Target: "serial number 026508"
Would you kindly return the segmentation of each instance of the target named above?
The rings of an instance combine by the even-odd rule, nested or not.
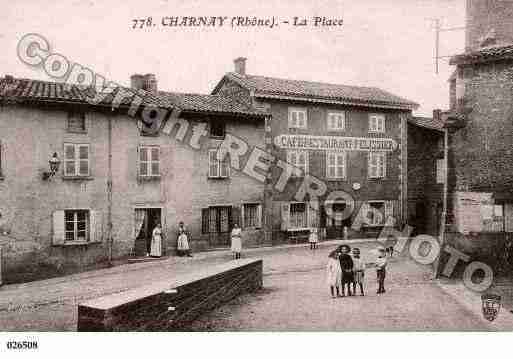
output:
[[[38,349],[38,342],[36,341],[9,341],[6,343],[7,349],[12,350],[29,350]]]

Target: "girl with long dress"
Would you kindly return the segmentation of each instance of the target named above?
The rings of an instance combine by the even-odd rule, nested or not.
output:
[[[338,252],[335,250],[330,253],[328,257],[327,270],[326,275],[327,273],[327,283],[330,287],[331,294],[332,298],[338,297],[340,294],[339,287],[341,283],[341,276],[342,274],[340,264],[338,257]],[[335,295],[335,288],[336,289],[336,297]]]
[[[231,232],[231,251],[232,251],[234,255],[234,259],[240,259],[241,257],[242,245],[241,232],[241,228],[235,223],[233,228]]]
[[[157,258],[162,256],[162,229],[160,223],[157,223],[156,227],[153,229],[152,236],[150,254],[151,257],[157,257]]]
[[[179,225],[178,233],[177,248],[177,254],[180,256],[185,256],[192,257],[188,241],[188,235],[183,222],[180,222]]]

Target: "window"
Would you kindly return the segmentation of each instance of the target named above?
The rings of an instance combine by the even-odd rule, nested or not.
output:
[[[344,131],[345,129],[345,112],[328,112],[327,119],[327,127],[329,131]]]
[[[225,136],[225,129],[226,127],[224,122],[222,121],[211,121],[210,124],[210,137],[223,139]]]
[[[64,176],[74,177],[83,176],[90,176],[90,165],[89,144],[64,144],[64,151],[65,154],[64,159]]]
[[[89,240],[90,225],[89,216],[89,210],[64,210],[65,230],[65,241],[80,241],[84,242]]]
[[[369,203],[368,201],[369,209],[367,212],[367,223],[371,226],[378,226],[385,223],[384,222],[385,202],[383,201],[370,201]]]
[[[385,133],[385,116],[380,114],[373,114],[369,115],[369,132]]]
[[[436,162],[436,183],[439,184],[443,184],[445,181],[445,160],[443,159],[437,159]]]
[[[368,163],[368,168],[369,178],[384,178],[386,174],[386,152],[369,152]]]
[[[307,218],[307,210],[306,205],[303,201],[303,203],[291,203],[290,206],[290,227],[293,228],[304,228],[308,227]]]
[[[217,154],[218,150],[214,149],[209,150],[209,178],[229,178],[229,157],[227,153],[222,161],[217,159]]]
[[[326,160],[326,166],[327,172],[326,174],[327,178],[336,179],[342,179],[346,178],[346,152],[329,152],[328,150]]]
[[[160,148],[157,146],[139,146],[139,176],[144,177],[153,177],[160,176]]]
[[[303,108],[289,108],[288,115],[288,127],[291,128],[302,129],[306,129],[307,127],[307,109]]]
[[[228,233],[232,225],[231,220],[231,214],[232,206],[214,206],[212,207],[204,208],[202,211],[202,231],[204,234],[211,233]]]
[[[2,164],[3,149],[2,145],[2,141],[0,139],[0,180],[3,179]]]
[[[67,126],[67,130],[70,132],[86,132],[86,120],[85,113],[83,112],[76,111],[74,112],[68,112]]]
[[[257,203],[244,203],[243,206],[243,227],[246,228],[250,227],[257,228],[261,227],[261,205]]]
[[[308,172],[308,153],[307,151],[297,150],[290,150],[288,151],[287,152],[287,162],[291,165],[292,165],[301,170],[301,173],[294,173],[293,176],[301,177],[302,176]]]

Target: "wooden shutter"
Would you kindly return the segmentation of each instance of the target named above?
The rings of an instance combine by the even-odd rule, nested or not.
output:
[[[75,156],[76,158],[75,150],[75,146],[72,144],[65,144],[64,147],[64,175],[67,176],[74,176],[77,174],[76,171],[76,165]]]
[[[52,244],[55,245],[63,245],[65,241],[65,230],[64,211],[60,210],[58,211],[53,212],[53,231]]]
[[[76,153],[76,154],[78,161],[78,175],[83,176],[89,176],[90,174],[90,160],[89,145],[81,145],[77,146],[77,148],[78,153]]]
[[[103,219],[102,212],[100,211],[96,211],[92,210],[91,212],[90,210],[90,229],[89,227],[90,235],[90,242],[102,242],[103,238]]]
[[[219,162],[217,159],[217,151],[215,150],[210,150],[209,153],[209,177],[218,177],[219,175]]]
[[[2,159],[3,151],[2,142],[0,139],[0,179],[3,176],[2,171]]]
[[[394,201],[385,201],[385,204],[384,223],[386,223],[388,218],[393,216],[394,205]]]
[[[229,155],[225,155],[224,159],[221,161],[219,161],[219,165],[220,177],[227,178],[229,177],[229,168],[230,170],[229,163]]]
[[[282,203],[281,208],[281,230],[287,230],[290,226],[290,205],[287,201],[286,203]]]
[[[311,228],[317,228],[318,226],[318,218],[317,216],[319,212],[312,207],[315,207],[315,203],[308,202],[306,203],[307,209],[307,219],[308,227]],[[317,208],[319,208],[318,205],[317,203]]]
[[[209,208],[203,208],[202,211],[202,233],[204,234],[209,233],[209,227],[210,229],[209,222]]]
[[[504,206],[504,214],[505,228],[505,232],[513,232],[513,203],[505,203]]]
[[[261,228],[262,226],[263,221],[262,216],[262,206],[263,205],[259,204],[257,206],[257,228]]]

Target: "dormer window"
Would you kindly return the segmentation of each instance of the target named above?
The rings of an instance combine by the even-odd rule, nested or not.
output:
[[[220,139],[224,139],[225,135],[226,129],[225,123],[222,121],[212,121],[210,124],[210,136],[211,138]]]

